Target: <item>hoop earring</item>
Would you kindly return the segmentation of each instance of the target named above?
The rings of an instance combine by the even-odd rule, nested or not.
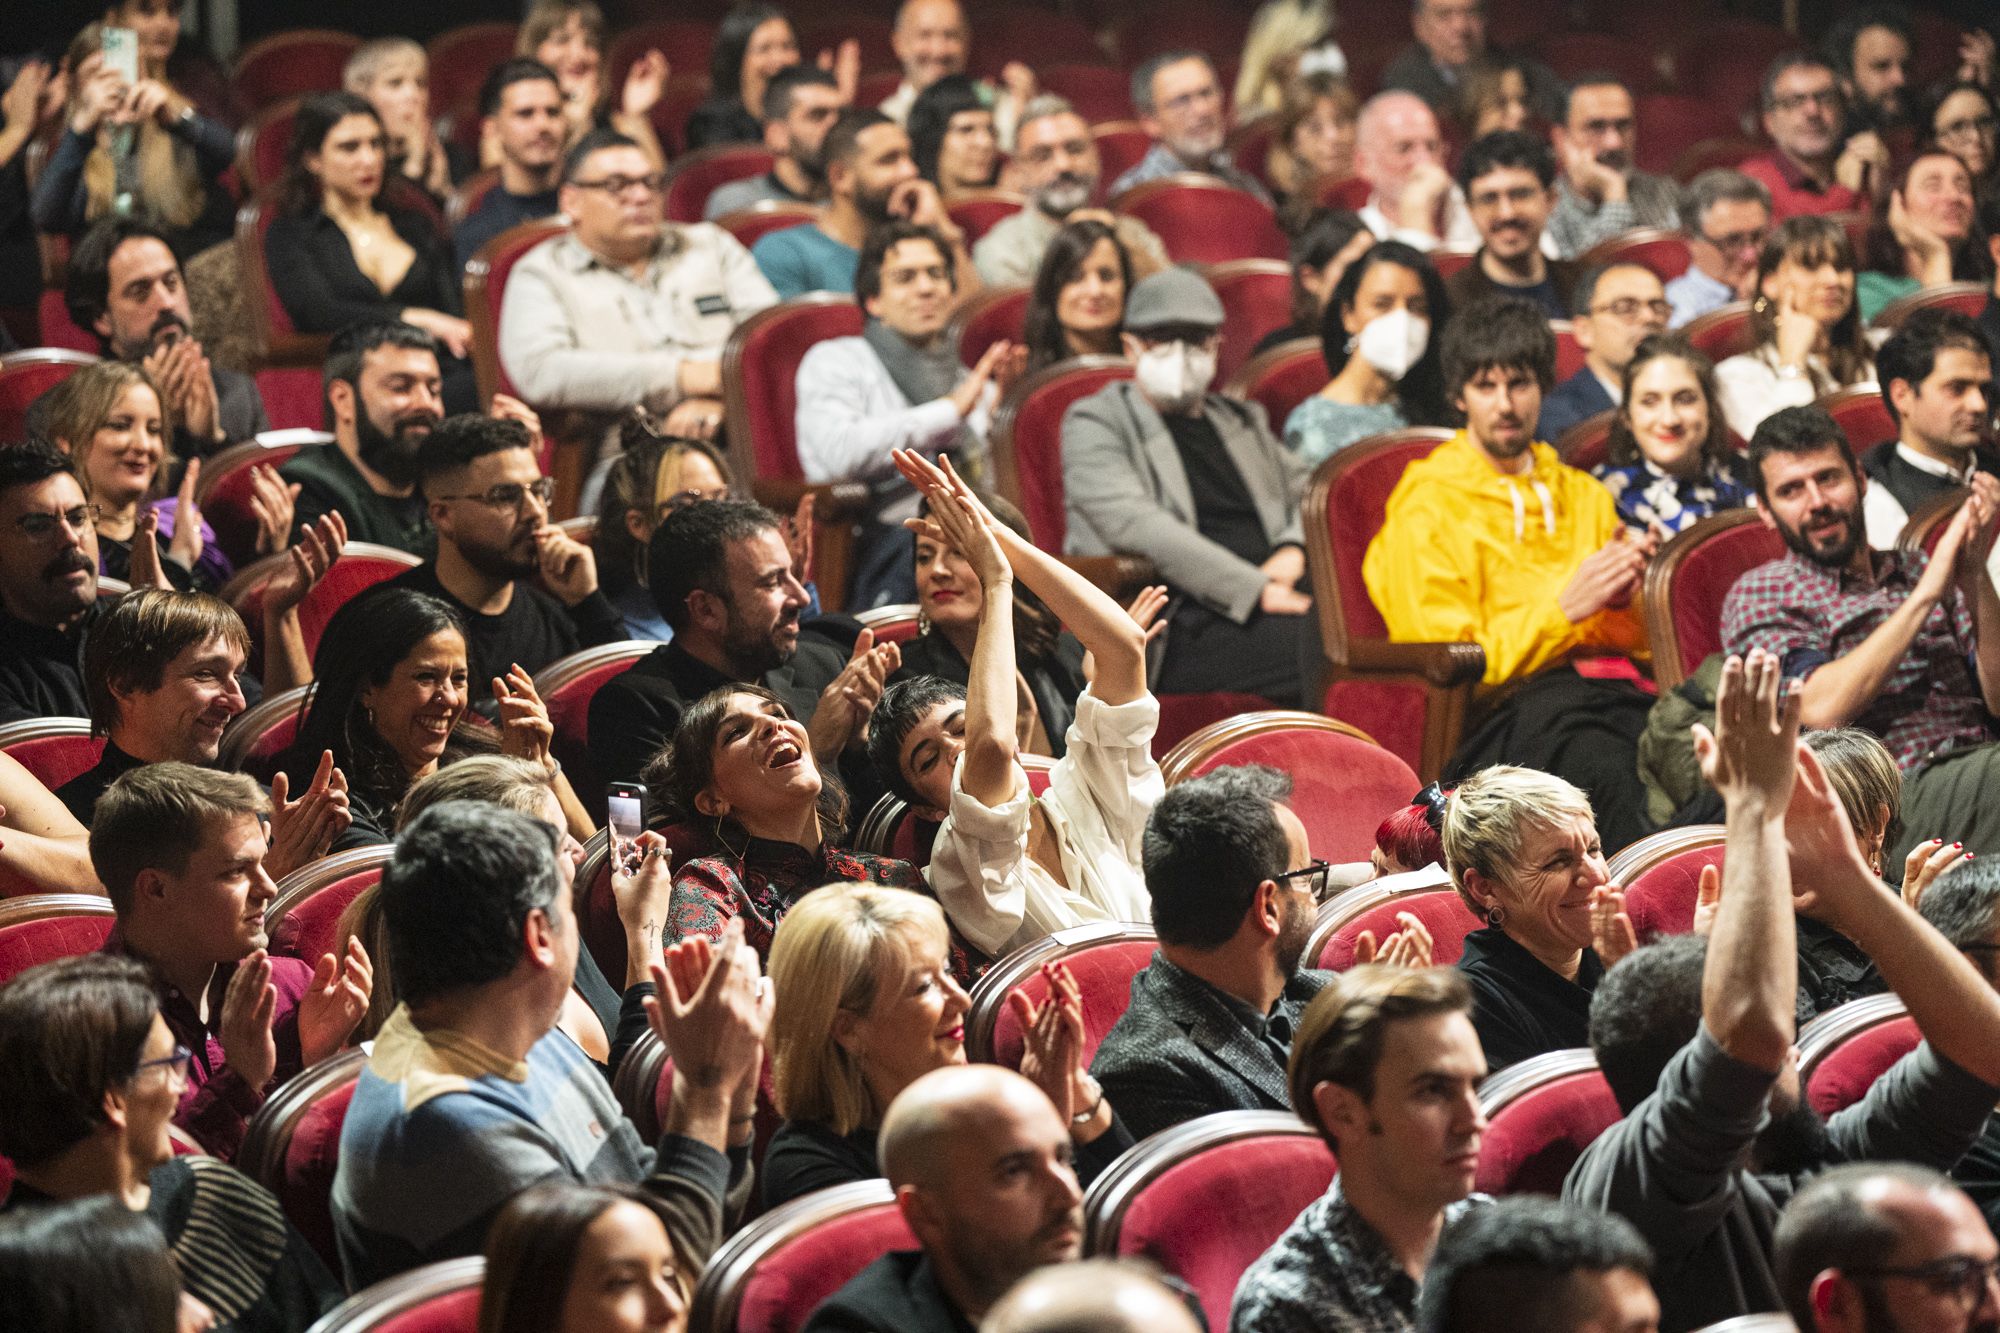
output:
[[[1485,915],[1486,924],[1493,928],[1500,928],[1503,923],[1503,916],[1502,909],[1497,905],[1491,905]]]
[[[747,853],[748,845],[747,841],[744,849],[740,852],[730,846],[723,833],[722,826],[722,816],[718,814],[712,817],[713,830],[716,843],[737,862],[740,871]]]

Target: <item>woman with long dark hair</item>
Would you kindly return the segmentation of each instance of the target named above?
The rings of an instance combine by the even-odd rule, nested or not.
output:
[[[1838,222],[1818,215],[1788,218],[1766,236],[1759,253],[1755,299],[1752,303],[1753,349],[1724,360],[1715,368],[1719,397],[1727,425],[1747,441],[1765,418],[1785,407],[1804,406],[1837,389],[1875,378],[1874,364],[1855,297],[1857,264],[1847,233]]]
[[[749,0],[731,7],[718,24],[709,59],[711,95],[691,115],[684,131],[689,150],[731,143],[762,143],[763,94],[776,73],[801,61],[797,32],[786,10],[762,0]]]
[[[1135,280],[1130,255],[1112,226],[1095,218],[1067,223],[1050,242],[1037,272],[1024,322],[1024,343],[1028,352],[1027,369],[1032,372],[1073,356],[1091,354],[1120,355],[1125,302]]]
[[[1444,284],[1426,257],[1405,243],[1388,241],[1377,243],[1344,269],[1321,319],[1322,355],[1333,379],[1292,411],[1284,426],[1285,444],[1314,463],[1367,436],[1415,425],[1445,425],[1450,417],[1444,400],[1440,332],[1450,310]]]

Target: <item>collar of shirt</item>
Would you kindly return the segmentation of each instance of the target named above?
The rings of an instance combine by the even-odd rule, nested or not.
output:
[[[1416,1283],[1397,1263],[1379,1233],[1346,1201],[1337,1176],[1330,1191],[1323,1219],[1329,1254],[1338,1256],[1351,1284],[1366,1295],[1389,1300],[1404,1308],[1413,1307],[1417,1293]]]
[[[1893,579],[1908,575],[1903,555],[1898,551],[1869,549],[1871,575],[1865,579],[1853,573],[1848,566],[1831,567],[1820,564],[1788,549],[1784,558],[1792,564],[1797,578],[1832,585],[1835,590],[1842,593],[1876,588]]]
[[[1944,461],[1932,458],[1913,449],[1905,442],[1898,440],[1895,447],[1897,456],[1919,471],[1960,484],[1968,484],[1977,470],[1976,460],[1969,457],[1964,469],[1956,469]]]
[[[663,223],[659,242],[641,274],[635,278],[622,266],[605,259],[589,249],[572,231],[565,232],[554,256],[572,272],[581,273],[596,269],[645,285],[650,285],[660,265],[671,259],[683,248],[684,238],[679,227],[671,223]]]
[[[1835,184],[1834,180],[1821,181],[1796,163],[1792,157],[1781,150],[1774,149],[1771,155],[1775,168],[1789,188],[1817,194],[1827,193]]]

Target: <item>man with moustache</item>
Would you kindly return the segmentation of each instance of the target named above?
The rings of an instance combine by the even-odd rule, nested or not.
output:
[[[1483,297],[1502,294],[1533,302],[1550,321],[1568,317],[1581,265],[1552,257],[1545,230],[1554,196],[1555,160],[1547,144],[1538,137],[1517,131],[1495,131],[1472,142],[1461,159],[1457,178],[1482,243],[1473,260],[1448,279],[1446,285],[1453,309],[1464,308]]]
[[[801,63],[783,69],[771,78],[763,98],[763,144],[775,157],[771,170],[763,175],[725,183],[711,192],[703,214],[709,221],[766,202],[814,202],[825,192],[824,143],[844,103],[835,75],[812,64]]]
[[[486,78],[478,94],[482,125],[499,151],[499,180],[453,230],[454,251],[461,270],[488,241],[517,224],[551,216],[558,211],[557,189],[567,128],[562,95],[556,74],[538,60],[518,56],[495,67]]]
[[[1045,1265],[1071,1262],[1082,1253],[1082,1192],[1073,1160],[1071,1131],[1041,1088],[1013,1071],[990,1065],[957,1065],[929,1072],[905,1088],[889,1106],[878,1138],[882,1169],[920,1249],[892,1251],[868,1266],[813,1312],[802,1333],[970,1333],[1016,1282]]]
[[[1903,772],[1903,838],[1885,853],[1895,865],[1919,836],[1960,842],[1973,853],[2000,851],[2000,755],[1991,718],[2000,708],[2000,597],[1985,570],[1994,545],[2000,480],[1978,471],[1967,480],[1971,493],[1928,555],[1870,548],[1863,519],[1868,484],[1837,424],[1822,408],[1788,408],[1764,420],[1751,439],[1749,461],[1760,518],[1786,542],[1787,554],[1743,574],[1724,601],[1722,629],[1728,652],[1762,648],[1781,659],[1785,675],[1797,681],[1805,725],[1817,728],[1859,726],[1882,738]]]
[[[89,715],[81,664],[88,632],[103,612],[97,593],[98,554],[94,515],[68,457],[42,442],[33,441],[0,449],[0,723],[47,717]]]
[[[192,335],[189,297],[178,258],[162,231],[137,218],[106,217],[95,224],[73,248],[66,272],[64,301],[72,321],[97,335],[103,356],[143,366],[160,386],[164,407],[175,423],[172,453],[181,459],[203,457],[269,429],[265,408],[251,376],[212,365]]]
[[[1553,129],[1553,143],[1562,167],[1547,230],[1559,258],[1574,259],[1598,243],[1638,227],[1679,228],[1679,187],[1672,179],[1638,171],[1633,164],[1636,147],[1635,104],[1630,90],[1613,74],[1584,74],[1568,92],[1564,121]]]
[[[1829,27],[1821,45],[1821,52],[1838,77],[1847,105],[1847,133],[1893,131],[1907,126],[1911,119],[1911,67],[1915,46],[1915,33],[1908,11],[1899,6],[1875,4],[1855,8]]]

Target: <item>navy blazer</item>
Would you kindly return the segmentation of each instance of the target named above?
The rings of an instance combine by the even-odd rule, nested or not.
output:
[[[1554,388],[1544,399],[1536,437],[1553,444],[1561,434],[1585,419],[1618,406],[1591,369],[1586,366]]]

